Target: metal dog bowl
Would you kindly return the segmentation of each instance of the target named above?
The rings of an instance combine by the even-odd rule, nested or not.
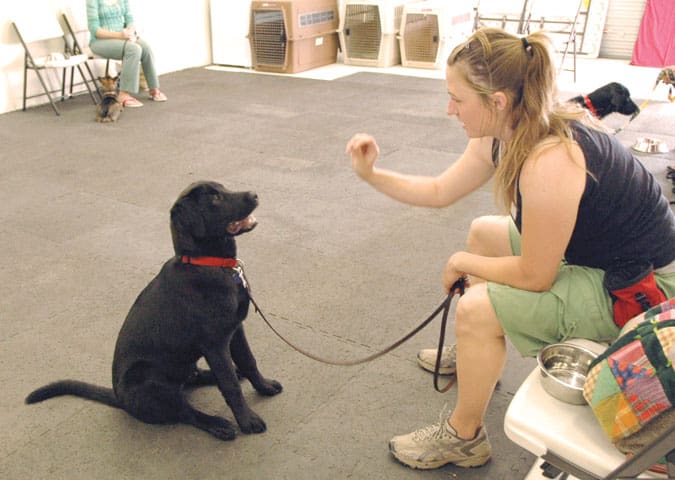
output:
[[[540,350],[537,356],[537,361],[540,370],[542,385],[545,391],[557,399],[570,404],[582,405],[586,403],[583,397],[583,386],[590,363],[598,356],[594,353],[577,345],[563,343],[559,343],[546,346]]]
[[[632,147],[632,149],[638,152],[645,153],[667,153],[669,149],[667,145],[664,141],[657,139],[645,137],[642,137],[637,139],[635,143]]]

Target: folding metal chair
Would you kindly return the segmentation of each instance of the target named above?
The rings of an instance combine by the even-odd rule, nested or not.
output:
[[[110,64],[111,60],[94,54],[89,47],[89,40],[90,34],[86,19],[86,13],[77,9],[72,9],[62,10],[61,17],[67,33],[66,41],[69,49],[75,54],[83,54],[87,55],[88,60],[105,60],[105,76],[109,74]],[[91,79],[95,80],[96,78],[88,62],[86,62],[86,69]],[[71,76],[74,70],[71,69]]]
[[[576,82],[577,62],[577,54],[581,49],[588,19],[588,12],[590,8],[591,0],[580,0],[576,13],[569,26],[569,37],[564,43],[565,47],[563,48],[560,70],[564,69],[564,65],[566,57],[571,45],[571,50],[573,58],[573,66],[571,70],[573,73],[573,81]],[[584,23],[581,29],[579,29],[579,21],[582,14],[584,17]],[[579,46],[577,45],[578,37],[581,37],[581,41]]]
[[[59,93],[63,102],[66,97],[66,74],[68,69],[77,68],[82,79],[93,102],[96,103],[96,98],[84,72],[83,66],[87,63],[87,55],[72,55],[67,49],[67,43],[64,33],[55,16],[47,12],[31,11],[28,18],[16,18],[11,22],[24,50],[23,101],[22,109],[26,111],[26,103],[28,99],[44,96],[46,95],[56,115],[61,115],[55,103],[53,95]],[[36,74],[43,89],[42,93],[27,96],[28,70],[33,70]],[[61,70],[60,88],[56,89],[49,86],[45,78],[46,72]],[[63,42],[62,50],[47,55],[39,56],[35,52],[55,41]]]
[[[526,21],[523,33],[529,33],[536,29],[544,30],[553,37],[557,52],[562,54],[559,71],[565,70],[573,72],[573,79],[576,83],[577,65],[577,55],[582,52],[589,16],[592,0],[579,0],[576,4],[574,0],[570,0],[554,3],[531,0],[530,11]],[[572,68],[565,68],[565,60],[570,52],[572,56]]]
[[[475,5],[474,31],[484,26],[498,27],[516,34],[522,34],[528,19],[529,7],[530,0],[523,0],[522,7],[516,8],[515,2],[505,2],[502,0],[478,0]]]

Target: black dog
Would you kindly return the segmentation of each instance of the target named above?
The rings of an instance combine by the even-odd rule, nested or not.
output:
[[[171,210],[171,229],[176,256],[167,261],[159,273],[142,291],[131,308],[119,333],[114,354],[111,389],[72,380],[59,381],[35,390],[25,400],[30,404],[60,395],[75,395],[116,407],[147,423],[185,423],[206,431],[222,440],[232,440],[237,433],[229,420],[200,412],[188,404],[183,392],[184,387],[217,384],[243,433],[259,433],[267,430],[264,421],[250,409],[242,395],[238,374],[249,380],[258,393],[268,396],[277,395],[283,388],[277,381],[264,378],[259,371],[245,336],[242,323],[249,310],[249,298],[246,281],[236,258],[235,236],[252,230],[257,224],[252,212],[258,205],[257,194],[250,192],[230,192],[216,182],[199,182],[191,185],[180,195]],[[203,356],[211,370],[198,369],[196,363]]]
[[[579,104],[588,109],[596,118],[601,119],[612,113],[616,112],[625,115],[631,115],[634,119],[640,112],[640,108],[630,97],[630,93],[627,87],[617,82],[611,82],[597,89],[585,96],[580,95],[567,100]]]

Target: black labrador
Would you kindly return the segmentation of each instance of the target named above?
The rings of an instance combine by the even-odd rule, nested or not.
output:
[[[579,104],[590,111],[596,118],[601,119],[614,112],[635,117],[640,113],[640,107],[631,99],[629,89],[623,85],[617,82],[611,82],[584,96],[580,95],[567,100]]]
[[[224,418],[208,415],[194,408],[188,403],[184,393],[184,387],[216,384],[232,411],[241,431],[245,433],[259,433],[266,430],[266,423],[246,404],[239,382],[239,376],[247,378],[259,394],[271,396],[282,392],[281,383],[262,377],[247,341],[242,324],[249,310],[249,298],[246,280],[236,258],[235,236],[251,231],[258,224],[252,213],[258,204],[257,194],[250,192],[231,192],[216,182],[196,182],[181,193],[171,209],[171,230],[176,256],[167,261],[159,273],[138,296],[120,330],[115,349],[112,372],[112,389],[73,380],[57,381],[33,391],[25,400],[30,404],[61,395],[74,395],[122,409],[142,421],[153,424],[183,423],[195,426],[222,440],[233,440],[237,434],[234,425]],[[196,362],[203,357],[211,369],[199,369]]]

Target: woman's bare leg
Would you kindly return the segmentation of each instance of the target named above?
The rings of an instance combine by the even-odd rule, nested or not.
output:
[[[504,368],[506,350],[504,332],[497,318],[488,296],[486,283],[482,282],[469,288],[458,303],[455,322],[455,332],[457,339],[457,357],[456,361],[458,394],[457,403],[448,421],[460,438],[473,439],[482,424],[485,411],[495,386]]]
[[[477,218],[472,221],[466,242],[468,252],[479,255],[491,257],[500,257],[512,255],[509,233],[509,225],[511,221],[510,217],[506,216],[483,216]]]
[[[474,283],[459,300],[456,311],[455,330],[457,339],[455,363],[454,348],[444,349],[443,356],[456,368],[458,393],[456,405],[449,417],[436,424],[424,427],[408,434],[393,437],[389,444],[390,452],[401,462],[414,468],[428,469],[437,468],[449,463],[464,467],[477,467],[488,461],[491,455],[491,446],[483,424],[484,415],[496,384],[503,370],[506,356],[505,334],[489,299],[487,283],[475,278]],[[469,251],[482,255],[499,256],[511,255],[508,217],[481,217],[473,221],[467,241]],[[418,354],[418,360],[423,367],[428,369],[426,360]],[[435,349],[423,352],[428,352],[435,353]]]
[[[504,332],[491,304],[487,291],[487,284],[481,279],[474,277],[470,279],[472,285],[458,303],[455,320],[455,332],[457,340],[457,356],[456,360],[458,397],[456,406],[449,420],[450,424],[457,432],[460,438],[472,439],[482,424],[486,408],[496,384],[500,377],[504,367],[506,351]],[[471,253],[495,257],[512,255],[509,234],[510,217],[504,216],[485,216],[473,219],[467,240],[467,250]]]
[[[473,220],[467,238],[466,243],[468,252],[489,257],[512,256],[509,228],[511,220],[509,216],[482,216]],[[441,359],[441,374],[453,374],[456,368],[455,351],[455,345],[447,345],[443,351]],[[429,348],[420,350],[417,357],[420,367],[434,372],[437,348]],[[470,277],[470,284],[474,288],[485,281],[477,277]],[[461,317],[460,309],[458,308],[456,323]],[[489,309],[493,311],[490,304]],[[467,292],[471,291],[471,287]]]

